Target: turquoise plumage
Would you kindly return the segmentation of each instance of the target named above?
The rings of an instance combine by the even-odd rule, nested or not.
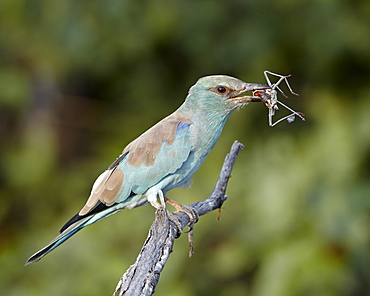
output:
[[[250,97],[242,95],[248,92],[260,89],[271,88],[265,85],[246,83],[233,77],[222,75],[202,77],[191,87],[184,103],[173,113],[159,122],[128,145],[110,167],[98,177],[94,184],[88,200],[82,210],[64,225],[59,235],[45,247],[29,258],[26,264],[39,260],[81,229],[124,209],[130,209],[150,203],[154,206],[158,207],[157,197],[160,192],[164,194],[175,187],[184,186],[190,183],[192,175],[201,165],[217,141],[228,118],[232,111],[251,102]]]

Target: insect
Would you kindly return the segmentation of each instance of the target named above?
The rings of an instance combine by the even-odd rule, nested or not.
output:
[[[298,96],[298,94],[293,91],[287,79],[292,75],[286,75],[286,76],[278,74],[268,71],[264,71],[264,75],[268,84],[272,88],[261,90],[257,90],[253,92],[253,96],[258,97],[266,106],[269,110],[268,119],[269,117],[269,126],[273,127],[281,121],[286,120],[290,123],[295,120],[296,116],[300,117],[305,122],[304,114],[300,112],[295,111],[278,100],[277,95],[278,94],[277,89],[286,99],[288,96],[284,94],[284,92],[279,88],[279,84],[284,80],[291,94]],[[279,119],[275,122],[273,122],[273,116],[275,115],[275,111],[279,110],[278,103],[293,113]],[[268,75],[279,77],[278,81],[274,83],[271,83],[270,79],[269,79]]]

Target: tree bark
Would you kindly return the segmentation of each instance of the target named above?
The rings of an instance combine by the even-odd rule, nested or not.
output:
[[[120,279],[113,295],[118,296],[128,295],[132,296],[141,295],[151,295],[155,292],[155,288],[158,283],[160,275],[172,250],[174,239],[178,237],[189,222],[189,218],[186,214],[182,212],[170,215],[177,215],[179,223],[175,223],[169,217],[169,213],[164,207],[160,207],[156,212],[155,220],[151,226],[148,236],[134,264],[130,266]],[[217,182],[212,194],[205,200],[194,203],[188,206],[197,211],[200,217],[216,209],[220,209],[227,197],[225,193],[229,178],[236,159],[241,150],[243,149],[244,145],[236,141],[232,145],[230,152],[226,157]],[[192,230],[188,232],[190,247],[190,257],[192,253]]]

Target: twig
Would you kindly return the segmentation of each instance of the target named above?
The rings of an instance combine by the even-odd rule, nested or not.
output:
[[[152,295],[159,280],[160,274],[163,269],[172,250],[174,240],[189,222],[189,218],[186,214],[181,212],[176,214],[180,219],[181,229],[178,229],[176,225],[168,218],[168,213],[166,209],[162,207],[156,210],[156,217],[149,231],[149,234],[134,264],[130,266],[120,279],[113,295],[118,296],[128,295],[132,296],[141,295]],[[198,211],[200,217],[216,209],[220,209],[227,197],[225,193],[229,178],[237,156],[243,148],[244,145],[236,141],[232,145],[230,153],[226,157],[217,182],[212,194],[205,200],[194,203],[188,206]]]

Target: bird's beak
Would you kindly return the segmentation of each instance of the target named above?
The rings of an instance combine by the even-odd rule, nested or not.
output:
[[[271,87],[266,85],[251,83],[246,83],[246,85],[243,91],[243,93],[251,91],[267,89],[270,89]]]
[[[248,95],[245,94],[252,91],[268,89],[272,88],[271,87],[266,85],[251,83],[246,83],[244,87],[239,91],[234,93],[232,97],[228,98],[231,100],[236,103],[241,104],[245,104],[251,102],[260,102],[260,98]]]

